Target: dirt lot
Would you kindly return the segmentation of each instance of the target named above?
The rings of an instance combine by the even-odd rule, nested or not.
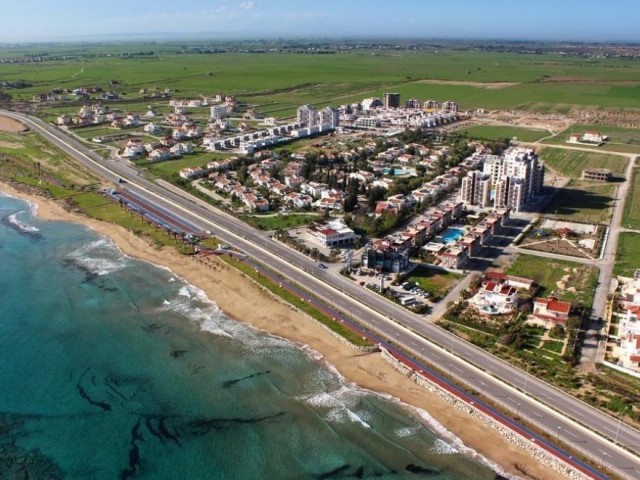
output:
[[[28,130],[23,124],[15,120],[6,117],[0,116],[0,131],[16,133]]]

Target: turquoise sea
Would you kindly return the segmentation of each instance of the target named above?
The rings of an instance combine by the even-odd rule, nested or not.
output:
[[[0,479],[343,479],[350,478],[487,480],[499,477],[454,439],[439,431],[426,412],[416,412],[387,397],[361,390],[343,379],[314,352],[227,318],[202,292],[164,269],[125,257],[112,243],[80,225],[37,220],[27,203],[0,194]]]

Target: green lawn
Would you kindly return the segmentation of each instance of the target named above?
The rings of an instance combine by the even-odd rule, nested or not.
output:
[[[458,132],[467,134],[470,138],[488,140],[493,140],[506,138],[511,139],[515,137],[517,140],[525,142],[534,142],[552,134],[546,130],[538,130],[515,127],[505,126],[479,125],[462,128]]]
[[[640,268],[640,234],[627,232],[622,232],[619,236],[619,241],[616,256],[616,260],[613,273],[621,276],[632,277],[636,269]]]
[[[208,163],[214,160],[227,158],[233,155],[228,154],[209,152],[197,152],[195,153],[186,155],[180,158],[153,163],[149,163],[147,159],[140,159],[135,163],[140,167],[146,168],[151,173],[157,177],[165,179],[170,179],[173,175],[178,173],[181,169],[198,166],[203,167]]]
[[[558,341],[554,340],[548,340],[543,343],[543,349],[546,350],[553,352],[557,354],[561,354],[563,346],[563,342]]]
[[[544,213],[548,215],[552,215],[556,218],[571,221],[593,223],[608,223],[611,219],[613,204],[613,197],[617,188],[617,184],[576,180],[572,179],[554,198],[553,202],[546,206]]]
[[[638,168],[634,168],[632,178],[630,179],[631,183],[625,202],[622,223],[623,227],[635,229],[640,229],[640,174]]]
[[[421,289],[431,293],[433,295],[437,295],[441,297],[445,296],[450,289],[463,277],[457,273],[448,272],[422,265],[420,265],[411,272],[410,276],[406,278],[406,281],[413,283],[417,283]]]
[[[508,274],[533,279],[542,287],[537,296],[548,297],[553,293],[563,300],[574,302],[584,302],[585,306],[591,306],[598,276],[598,270],[594,267],[583,264],[560,260],[550,259],[529,255],[519,254],[516,260],[506,272]],[[577,290],[573,292],[567,289],[561,290],[558,284],[567,274],[566,283],[567,288],[573,287]]]
[[[566,176],[574,178],[581,178],[582,172],[586,167],[604,168],[608,169],[617,174],[623,174],[629,158],[620,155],[604,154],[562,149],[549,147],[545,147],[538,152],[540,159],[544,161],[546,165]]]
[[[596,150],[605,150],[616,151],[624,153],[640,153],[640,129],[618,127],[601,125],[576,124],[561,132],[554,137],[543,141],[542,143],[549,144],[565,144],[571,134],[576,133],[582,133],[586,131],[596,131],[608,136],[609,138],[605,144],[601,146],[575,145],[576,146],[590,148]]]
[[[320,214],[311,213],[307,214],[294,214],[272,215],[265,216],[263,215],[254,215],[243,218],[248,223],[262,230],[271,230],[295,228],[303,225],[307,225],[320,218]]]

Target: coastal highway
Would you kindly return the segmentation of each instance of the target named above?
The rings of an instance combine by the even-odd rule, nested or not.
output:
[[[172,191],[146,179],[135,169],[119,161],[104,159],[49,125],[35,118],[12,112],[0,112],[24,123],[96,173],[111,180],[118,176],[126,179],[128,189],[204,230],[211,230],[222,240],[235,246],[284,277],[291,279],[324,300],[332,306],[357,319],[371,330],[470,386],[481,394],[549,433],[551,438],[565,443],[589,456],[595,464],[608,468],[623,478],[640,479],[640,432],[612,417],[572,397],[468,343],[345,278],[317,268],[315,262],[295,251],[272,240],[228,214],[215,211],[185,194]],[[627,450],[621,448],[603,437],[615,440]]]

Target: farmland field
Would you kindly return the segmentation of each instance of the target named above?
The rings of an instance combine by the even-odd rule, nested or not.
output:
[[[634,229],[640,229],[640,174],[637,167],[634,168],[628,195],[625,201],[624,211],[622,221],[622,226]]]
[[[149,102],[142,97],[153,89],[162,92],[168,88],[174,96],[188,97],[219,92],[236,95],[246,105],[254,106],[258,111],[280,117],[291,116],[295,107],[304,103],[339,105],[388,91],[398,91],[405,100],[411,97],[440,100],[455,99],[464,109],[479,108],[499,109],[514,108],[545,112],[567,112],[576,106],[600,108],[640,109],[640,63],[615,59],[590,59],[560,56],[454,50],[446,47],[418,50],[347,50],[327,55],[292,53],[233,53],[195,54],[187,44],[150,44],[131,45],[75,46],[50,46],[51,51],[67,55],[67,59],[33,64],[4,64],[0,66],[0,80],[29,82],[32,86],[8,91],[17,100],[30,100],[33,95],[54,89],[93,85],[112,90],[137,109]],[[147,52],[144,56],[124,57],[112,54],[138,50]],[[14,52],[5,47],[5,55],[27,55],[29,48]]]
[[[619,236],[619,241],[616,256],[615,266],[613,271],[614,275],[618,275],[628,277],[633,277],[634,273],[640,266],[640,233],[621,232]]]
[[[546,215],[552,215],[556,218],[575,222],[598,223],[608,223],[611,219],[613,204],[613,198],[617,185],[612,183],[592,182],[572,179],[566,186],[559,191],[552,202],[548,204],[545,211]]]
[[[487,140],[491,140],[516,137],[519,141],[528,142],[535,142],[552,134],[548,130],[538,130],[506,126],[498,126],[484,125],[482,126],[477,126],[465,127],[456,131],[467,134],[471,138]]]
[[[538,152],[540,159],[544,161],[546,165],[564,175],[573,178],[580,178],[583,170],[588,167],[603,168],[609,169],[616,174],[624,173],[628,161],[627,157],[616,155],[595,153],[546,147]]]
[[[546,139],[541,143],[548,144],[565,144],[570,135],[574,133],[582,133],[586,131],[596,131],[609,137],[607,141],[604,145],[600,146],[578,145],[581,147],[597,150],[603,150],[616,151],[624,153],[640,153],[640,129],[627,128],[599,125],[576,124],[561,132],[552,138]]]

